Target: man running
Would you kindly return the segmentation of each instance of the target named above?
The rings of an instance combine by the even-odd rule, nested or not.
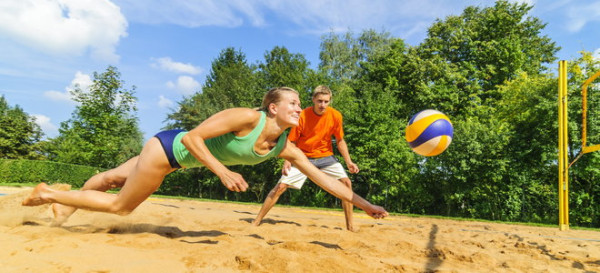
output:
[[[351,160],[344,137],[342,113],[329,106],[332,98],[332,91],[326,86],[320,85],[315,88],[312,95],[313,106],[304,109],[300,115],[298,126],[291,129],[288,139],[295,144],[308,157],[310,162],[326,174],[336,179],[352,190],[351,182],[342,166],[333,155],[332,136],[335,136],[338,150],[346,163],[350,173],[358,173],[360,168]],[[289,187],[300,190],[308,177],[286,160],[282,168],[282,176],[276,185],[267,196],[261,209],[252,224],[258,227],[264,217],[275,204],[279,198]],[[346,220],[346,229],[354,231],[352,218],[353,206],[351,202],[342,201],[343,208]]]

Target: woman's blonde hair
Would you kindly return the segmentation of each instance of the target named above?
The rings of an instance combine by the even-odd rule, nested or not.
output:
[[[271,103],[273,103],[277,104],[282,98],[282,94],[285,92],[293,92],[298,95],[298,92],[292,88],[286,87],[277,87],[271,89],[264,95],[261,107],[258,110],[268,112],[268,108]]]
[[[313,91],[312,99],[318,96],[319,95],[328,95],[332,96],[332,92],[330,88],[324,85],[318,85]]]

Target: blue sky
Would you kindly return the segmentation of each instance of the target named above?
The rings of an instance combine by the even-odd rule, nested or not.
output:
[[[461,14],[464,8],[471,5],[485,7],[495,4],[490,0],[328,0],[318,1],[243,0],[1,0],[0,5],[0,95],[4,95],[10,105],[19,105],[29,114],[36,117],[47,137],[56,137],[60,123],[69,119],[76,105],[71,99],[68,91],[76,84],[85,87],[91,83],[93,72],[103,73],[109,65],[117,66],[127,89],[135,85],[140,126],[146,140],[162,128],[167,114],[173,112],[180,100],[196,91],[200,91],[212,62],[225,47],[233,47],[245,53],[250,64],[263,60],[264,53],[276,46],[284,46],[293,53],[301,53],[309,60],[313,68],[317,68],[321,35],[332,32],[344,33],[350,30],[357,34],[365,29],[390,32],[392,36],[404,39],[410,45],[417,45],[425,38],[427,29],[436,19]],[[530,14],[548,24],[543,32],[562,48],[557,57],[568,60],[577,57],[581,50],[593,52],[600,58],[600,0],[519,0],[535,6]]]

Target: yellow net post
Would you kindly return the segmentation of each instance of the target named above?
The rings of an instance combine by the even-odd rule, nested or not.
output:
[[[600,71],[599,71],[585,81],[582,86],[582,150],[582,154],[596,151],[600,150],[600,143],[592,146],[587,146],[587,93],[588,85],[594,81],[594,80],[600,76]]]
[[[561,60],[559,64],[558,91],[559,116],[558,118],[559,126],[558,135],[559,141],[558,148],[559,152],[558,165],[559,169],[558,180],[559,212],[559,230],[569,230],[568,203],[568,169],[569,165],[568,156],[568,119],[567,80],[567,61]]]
[[[569,225],[568,170],[583,154],[600,150],[600,144],[589,146],[587,144],[587,95],[588,87],[596,78],[600,77],[600,71],[597,72],[584,82],[582,86],[582,131],[581,138],[582,144],[581,149],[578,154],[571,163],[569,163],[568,154],[568,108],[567,75],[567,61],[559,60],[558,87],[558,146],[559,153],[558,160],[558,167],[559,171],[558,178],[559,214],[559,230],[569,230]]]

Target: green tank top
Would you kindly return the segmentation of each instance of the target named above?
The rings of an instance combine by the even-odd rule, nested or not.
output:
[[[264,155],[257,154],[254,149],[255,144],[266,123],[266,113],[261,111],[261,115],[259,123],[248,135],[241,137],[237,136],[231,132],[220,136],[205,140],[205,143],[212,155],[216,157],[223,165],[254,165],[262,162],[279,155],[285,145],[287,138],[287,133],[285,132],[280,136],[276,145],[271,151]],[[177,161],[182,167],[187,168],[198,167],[203,166],[185,147],[181,142],[182,137],[189,132],[181,132],[174,138],[173,149],[174,155]]]

